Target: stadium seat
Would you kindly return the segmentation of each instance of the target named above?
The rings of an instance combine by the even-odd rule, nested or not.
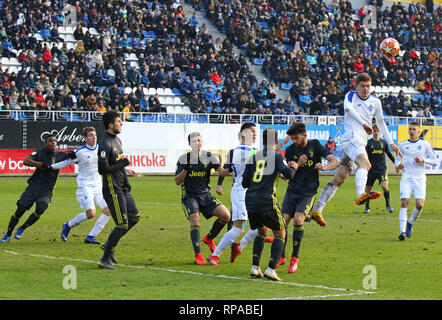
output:
[[[192,113],[189,107],[187,106],[183,106],[183,112],[189,114],[191,114]]]
[[[183,105],[183,103],[181,99],[182,98],[176,97],[174,97],[173,100],[173,104],[176,105]]]
[[[167,106],[166,109],[168,114],[171,113],[175,113],[175,108],[172,106]]]
[[[148,94],[151,95],[155,95],[157,92],[156,88],[152,88],[152,87],[148,89]]]
[[[156,92],[159,96],[164,95],[164,88],[157,88]]]
[[[171,105],[175,104],[174,103],[174,101],[172,97],[165,97],[164,104]]]
[[[164,88],[164,95],[168,95],[172,96],[175,94],[173,93],[171,88]]]
[[[265,59],[254,58],[253,60],[253,64],[258,65],[263,65]]]
[[[179,114],[183,114],[183,108],[180,106],[175,106],[174,109],[175,113]]]
[[[132,92],[132,88],[130,87],[125,87],[124,89],[124,93],[128,95],[130,95]]]

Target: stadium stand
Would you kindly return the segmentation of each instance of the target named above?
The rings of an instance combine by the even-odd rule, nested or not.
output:
[[[177,121],[166,114],[197,113],[223,114],[235,121],[245,115],[271,115],[270,120],[286,115],[339,116],[343,114],[341,99],[352,86],[352,79],[357,72],[362,70],[370,73],[374,80],[374,93],[382,99],[386,116],[441,116],[441,81],[440,72],[441,8],[429,14],[423,4],[411,5],[406,9],[400,3],[384,10],[378,7],[378,28],[371,31],[360,25],[368,12],[353,9],[350,1],[333,1],[330,6],[316,0],[305,1],[301,7],[296,0],[282,2],[273,0],[224,2],[214,1],[192,1],[193,8],[206,12],[207,19],[226,35],[225,39],[212,39],[205,24],[194,15],[186,17],[179,1],[168,0],[156,1],[47,1],[38,6],[33,0],[17,1],[0,1],[1,63],[0,118],[26,120],[31,111],[40,110],[41,114],[30,116],[36,119],[77,120],[95,119],[89,112],[101,112],[111,108],[126,112],[128,121],[142,121],[159,117],[148,117],[141,112],[164,112],[166,121]],[[394,63],[380,56],[377,49],[380,41],[387,35],[397,38],[404,47]],[[269,80],[258,82],[246,61],[260,65]],[[290,93],[286,101],[275,99],[275,86]],[[215,115],[198,117],[199,121],[222,118]],[[243,49],[242,54],[236,55],[233,49],[235,45]]]

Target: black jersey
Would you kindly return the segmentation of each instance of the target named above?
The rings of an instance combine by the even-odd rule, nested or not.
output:
[[[30,189],[35,192],[41,194],[51,194],[55,186],[60,170],[44,170],[37,168],[34,172],[32,176],[27,180]],[[58,151],[50,152],[43,148],[33,151],[30,155],[34,161],[42,162],[48,165],[51,165],[57,162],[63,161],[67,159],[68,155],[66,152]]]
[[[369,160],[371,164],[371,168],[370,171],[377,173],[383,174],[387,171],[386,159],[385,155],[387,155],[394,164],[395,159],[389,149],[388,144],[384,139],[380,139],[377,141],[373,139],[369,139],[367,143],[366,150]]]
[[[121,140],[115,135],[106,132],[99,142],[98,153],[98,168],[99,172],[102,176],[103,182],[103,195],[112,194],[119,192],[123,192],[125,187],[128,185],[128,180],[125,168],[128,164],[128,160],[124,160],[124,158]]]
[[[190,152],[184,154],[179,157],[175,174],[178,175],[183,169],[187,169],[187,173],[182,186],[183,196],[188,195],[198,197],[210,193],[210,179],[211,169],[217,170],[220,166],[219,157],[207,151],[201,151],[201,155],[197,158]]]
[[[259,211],[270,206],[274,207],[276,203],[276,188],[280,173],[291,180],[295,174],[295,169],[291,168],[284,164],[283,156],[271,149],[264,149],[251,157],[246,165],[243,175],[242,186],[247,189],[245,200],[248,210]]]
[[[292,143],[286,150],[285,155],[286,161],[294,161],[298,162],[300,156],[304,154],[307,156],[308,160],[301,166],[299,166],[293,179],[289,183],[287,190],[288,192],[292,192],[304,196],[311,196],[316,194],[319,186],[319,171],[315,167],[316,164],[321,162],[323,157],[324,158],[331,154],[325,146],[321,145],[319,141],[315,139],[309,140],[304,148],[297,147]]]

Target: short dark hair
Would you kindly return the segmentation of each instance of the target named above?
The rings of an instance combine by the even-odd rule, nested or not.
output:
[[[303,134],[306,133],[306,127],[304,123],[298,122],[296,122],[292,124],[287,131],[286,134],[290,136],[291,135]]]
[[[83,129],[83,136],[86,137],[89,132],[93,132],[97,130],[93,127],[86,127],[84,128]]]
[[[415,122],[411,122],[410,121],[409,126],[416,126],[420,128],[420,124],[419,123],[414,121]]]
[[[367,73],[360,73],[362,74],[358,74],[355,80],[355,83],[356,85],[360,83],[361,82],[372,82],[372,80],[371,76]]]
[[[243,130],[248,129],[252,127],[256,127],[256,124],[251,122],[246,122],[242,124],[240,130],[241,133]]]
[[[188,135],[188,141],[190,145],[190,140],[194,137],[200,136],[202,135],[198,132],[193,132]]]
[[[55,137],[56,138],[54,134],[48,133],[50,134],[48,134],[44,136],[44,140],[45,142],[48,138]]]
[[[268,128],[264,130],[263,135],[263,145],[266,147],[270,147],[276,145],[278,138],[278,133],[275,129],[269,128]]]
[[[116,118],[121,118],[119,112],[118,112],[115,110],[107,110],[103,115],[102,120],[106,131],[108,128],[109,124],[114,123]]]

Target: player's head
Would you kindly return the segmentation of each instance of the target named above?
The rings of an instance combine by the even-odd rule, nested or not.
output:
[[[44,137],[44,147],[46,150],[50,152],[54,152],[56,149],[57,145],[57,141],[56,137],[52,134],[49,134]]]
[[[417,140],[419,137],[421,130],[420,124],[417,122],[410,122],[408,128],[408,132],[411,140]]]
[[[264,130],[263,135],[263,144],[265,148],[275,148],[278,142],[278,132],[275,130],[271,128],[268,128]]]
[[[188,135],[188,142],[193,152],[197,152],[201,151],[202,146],[203,142],[201,134],[198,132],[193,132]]]
[[[107,110],[103,115],[103,123],[106,131],[115,135],[121,133],[122,123],[120,115],[117,111],[113,110]]]
[[[300,122],[295,122],[297,123],[293,123],[287,131],[286,133],[291,139],[297,148],[298,147],[304,147],[307,143],[307,133],[305,124]]]
[[[97,141],[97,137],[95,128],[93,127],[86,127],[83,129],[83,133],[84,139],[86,143],[87,144],[91,146],[95,146]]]
[[[241,143],[248,145],[252,145],[256,140],[256,126],[255,124],[250,122],[245,122],[247,123],[242,124],[239,134],[239,136]]]
[[[373,132],[373,138],[376,140],[378,140],[380,136],[380,131],[377,125],[376,124],[372,126]]]
[[[370,75],[366,73],[361,73],[356,77],[355,82],[356,91],[360,98],[365,99],[367,99],[370,93],[371,89],[372,80]]]

